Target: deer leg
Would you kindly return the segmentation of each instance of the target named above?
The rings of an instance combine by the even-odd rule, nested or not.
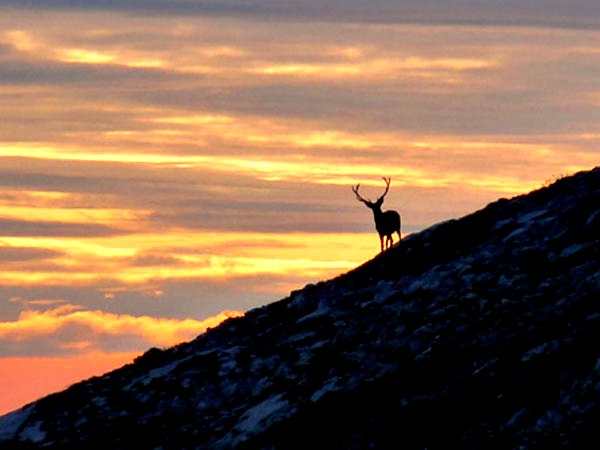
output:
[[[384,250],[384,236],[382,235],[380,235],[380,240],[381,252],[385,251]]]

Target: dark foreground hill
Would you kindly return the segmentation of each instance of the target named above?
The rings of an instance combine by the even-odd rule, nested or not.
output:
[[[152,349],[130,365],[41,400],[0,419],[0,438],[5,448],[94,449],[415,449],[598,449],[600,411],[600,168],[560,180],[551,186],[511,200],[500,200],[462,219],[446,222],[409,237],[400,245],[351,272],[330,281],[308,286],[276,303],[249,312],[245,317],[228,321],[191,342],[166,350]]]

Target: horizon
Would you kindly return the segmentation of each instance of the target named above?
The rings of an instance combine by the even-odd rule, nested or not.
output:
[[[227,2],[153,2],[146,10],[137,2],[61,2],[0,1],[0,73],[2,122],[0,128],[0,353],[0,415],[85,378],[112,370],[152,347],[166,347],[186,341],[228,317],[285,297],[293,289],[347,272],[380,252],[371,211],[358,202],[350,188],[359,182],[366,198],[377,198],[385,187],[382,176],[393,179],[383,207],[401,212],[403,236],[474,211],[497,199],[528,193],[559,177],[598,166],[600,85],[595,75],[600,69],[600,9],[592,0],[567,3],[512,2],[503,10],[484,0],[475,9],[458,0],[448,7],[413,1],[348,2],[326,8],[312,0],[303,0],[290,9],[268,0],[253,0],[242,8]]]

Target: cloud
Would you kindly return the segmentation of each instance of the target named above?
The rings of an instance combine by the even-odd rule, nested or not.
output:
[[[185,264],[185,261],[179,258],[174,257],[167,254],[163,254],[151,252],[147,253],[142,253],[135,256],[132,260],[131,264],[135,266],[169,266]]]
[[[476,2],[461,0],[447,0],[443,2],[432,0],[372,0],[367,3],[361,0],[353,0],[329,4],[325,7],[320,0],[300,0],[292,4],[275,0],[255,0],[243,2],[236,0],[191,1],[187,0],[154,0],[142,2],[129,1],[115,2],[108,0],[1,0],[0,6],[18,7],[25,8],[85,11],[103,11],[146,14],[231,17],[251,19],[315,20],[335,22],[453,24],[544,26],[591,28],[597,27],[597,21],[592,20],[600,14],[600,8],[595,0],[552,0],[541,3],[535,0],[507,1],[500,4],[493,0],[480,0]]]
[[[82,0],[25,0],[21,1],[1,0],[0,6],[31,8],[39,8],[59,10],[92,11],[131,12],[154,14],[158,13],[165,14],[185,15],[192,14],[232,14],[237,15],[251,12],[256,13],[264,9],[263,5],[241,2],[234,0],[200,1],[178,0],[147,0],[142,3],[135,1],[124,1],[117,4],[110,0],[94,0],[90,1]]]
[[[125,232],[117,228],[113,228],[108,226],[88,223],[67,223],[52,221],[41,221],[35,222],[23,220],[5,219],[0,219],[0,236],[13,237],[105,237],[119,235]]]
[[[133,84],[141,82],[150,82],[159,83],[178,78],[183,81],[187,76],[174,73],[168,73],[157,68],[139,67],[129,67],[125,65],[111,64],[86,64],[73,61],[54,62],[49,60],[36,62],[30,62],[10,60],[4,62],[0,68],[0,80],[4,86],[20,86],[29,85],[34,86],[49,85],[69,87],[89,85],[91,78],[100,79],[107,83]]]
[[[0,262],[8,263],[15,262],[26,262],[50,259],[64,255],[64,253],[54,250],[31,247],[16,247],[0,245]]]
[[[234,127],[253,118],[255,127],[268,128],[267,118],[327,121],[332,136],[342,147],[344,130],[353,129],[357,135],[374,129],[399,132],[457,134],[549,134],[572,126],[568,118],[585,107],[580,100],[593,85],[588,58],[573,50],[592,43],[589,37],[544,30],[531,36],[527,29],[486,33],[477,28],[459,27],[439,28],[395,25],[382,28],[365,26],[356,40],[357,24],[349,27],[338,24],[295,25],[292,35],[283,27],[262,28],[253,23],[241,28],[225,23],[219,29],[208,20],[188,18],[165,31],[158,20],[147,19],[136,21],[132,31],[123,18],[112,23],[84,15],[81,20],[94,30],[78,38],[42,25],[22,31],[34,41],[33,49],[23,51],[28,61],[8,61],[0,66],[16,84],[31,78],[32,86],[45,84],[44,79],[61,87],[61,77],[85,90],[86,99],[101,99],[100,104],[73,97],[72,89],[53,93],[61,98],[60,108],[46,109],[34,90],[31,101],[40,116],[36,122],[48,130],[48,137],[58,139],[67,133],[105,146],[121,144],[196,152],[223,147],[220,137],[240,149],[249,142],[234,142],[232,133],[225,135],[224,130],[244,131]],[[151,114],[151,109],[174,110],[182,117],[203,111],[205,116],[233,118],[233,123],[199,123],[177,124]],[[109,63],[68,63],[60,60],[61,53],[75,51],[114,56]],[[11,104],[7,134],[29,140],[29,133],[41,133],[41,129],[14,131],[22,121]],[[225,30],[234,33],[237,58],[206,56],[208,51],[233,45]],[[137,60],[163,60],[162,70],[127,67]],[[297,142],[310,142],[311,135],[287,132]],[[543,120],[529,119],[539,112],[540,105],[544,105]],[[211,74],[202,77],[193,72],[195,66]],[[216,33],[209,45],[197,41]],[[577,76],[577,82],[563,82],[570,76]],[[544,78],[545,85],[528,82]],[[31,106],[27,110],[28,120],[32,120]],[[97,92],[99,79],[102,83],[101,94]],[[590,100],[588,115],[595,109]],[[155,45],[138,43],[145,39]]]
[[[173,319],[144,316],[135,316],[115,314],[102,311],[81,310],[73,305],[63,305],[56,308],[43,311],[33,310],[26,310],[21,313],[18,320],[13,322],[0,322],[0,356],[28,356],[56,354],[68,354],[93,351],[127,351],[142,350],[151,346],[169,346],[191,339],[211,327],[215,327],[225,319],[242,315],[240,311],[225,311],[215,316],[199,320],[189,318],[185,319]]]
[[[91,208],[114,207],[119,205],[118,198],[126,201],[128,197],[123,193],[130,193],[135,198],[145,192],[149,195],[159,193],[166,195],[175,194],[182,182],[176,183],[167,176],[162,176],[154,171],[132,161],[121,163],[107,163],[100,161],[88,162],[75,159],[69,160],[51,160],[47,158],[36,158],[28,154],[28,149],[35,152],[37,147],[30,144],[19,148],[24,152],[22,157],[2,157],[3,168],[0,172],[0,186],[8,189],[12,204],[16,198],[23,198],[19,205],[56,206],[72,208]],[[47,201],[48,196],[58,197],[58,199]],[[47,173],[40,173],[43,168]]]

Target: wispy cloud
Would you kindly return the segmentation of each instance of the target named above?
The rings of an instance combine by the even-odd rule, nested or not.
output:
[[[480,0],[474,3],[461,0],[450,0],[443,2],[431,0],[373,0],[367,4],[359,0],[339,2],[326,6],[316,0],[300,0],[292,4],[271,0],[255,0],[243,2],[235,0],[191,1],[183,0],[154,0],[142,2],[130,1],[114,2],[106,0],[43,0],[39,1],[23,0],[19,1],[2,0],[0,6],[41,8],[55,10],[102,11],[156,15],[232,17],[249,19],[312,20],[339,22],[449,24],[465,24],[573,27],[592,27],[597,26],[591,18],[600,14],[600,10],[594,0],[559,0],[547,1],[542,4],[533,0],[527,0],[504,2],[500,5],[492,0]]]
[[[34,247],[16,247],[1,245],[0,248],[0,262],[5,263],[18,262],[49,259],[61,256],[61,252]]]
[[[225,319],[242,315],[240,311],[226,311],[216,316],[200,320],[188,318],[183,320],[142,316],[119,315],[100,311],[81,310],[73,305],[67,304],[43,311],[31,309],[22,312],[16,322],[0,322],[0,356],[28,355],[33,356],[65,354],[94,351],[138,351],[151,346],[169,346],[191,339],[211,327],[216,326]]]
[[[51,221],[30,221],[11,219],[0,219],[0,227],[4,236],[15,237],[15,236],[56,237],[78,237],[107,236],[121,234],[121,230],[116,229],[101,225],[86,223],[70,223]]]

